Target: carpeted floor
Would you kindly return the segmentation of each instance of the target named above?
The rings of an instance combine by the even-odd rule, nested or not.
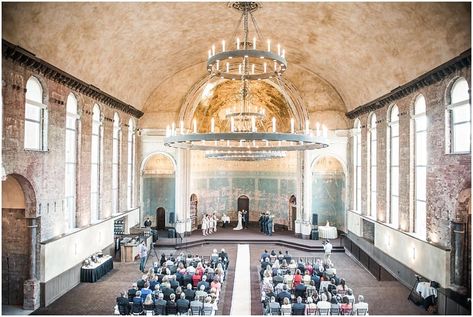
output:
[[[36,310],[33,314],[50,315],[112,315],[116,298],[121,290],[126,290],[140,277],[139,262],[129,263],[114,262],[114,270],[95,283],[81,283],[48,307]],[[378,281],[366,270],[344,253],[332,254],[332,259],[336,266],[338,275],[345,278],[348,286],[354,290],[356,296],[362,293],[369,305],[370,315],[415,315],[426,314],[424,310],[407,300],[409,290],[397,281]],[[162,252],[167,254],[180,252],[204,255],[210,255],[213,248],[221,249],[222,247],[226,249],[230,258],[230,263],[226,280],[223,286],[218,315],[229,315],[231,309],[235,264],[238,244],[219,244],[215,243],[194,247],[177,251],[170,249],[157,248],[158,257]],[[260,254],[265,249],[286,250],[287,248],[271,244],[250,244],[250,267],[247,272],[250,276],[251,288],[251,315],[262,315],[262,310],[260,301],[259,282],[258,275]],[[294,256],[323,256],[322,253],[309,253],[289,248],[290,253]],[[151,257],[148,261],[147,267],[151,266],[154,259],[154,253],[151,251]]]

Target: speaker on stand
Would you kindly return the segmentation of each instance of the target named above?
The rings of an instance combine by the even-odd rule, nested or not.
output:
[[[314,213],[312,215],[312,225],[311,236],[311,240],[319,240],[318,222],[318,214]]]

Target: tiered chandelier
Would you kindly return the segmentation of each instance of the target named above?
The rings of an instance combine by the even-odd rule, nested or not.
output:
[[[227,131],[215,132],[215,119],[211,118],[210,132],[198,133],[196,119],[192,123],[192,129],[185,129],[182,120],[178,129],[174,123],[166,128],[165,145],[170,147],[205,151],[206,158],[215,158],[224,160],[253,161],[265,160],[285,157],[287,151],[297,151],[319,149],[329,146],[326,142],[327,130],[320,131],[318,125],[316,135],[310,130],[308,119],[304,131],[295,131],[294,118],[290,118],[290,132],[277,132],[276,119],[272,117],[272,128],[271,132],[257,130],[258,123],[265,115],[265,109],[252,104],[251,91],[251,82],[260,80],[273,81],[280,87],[286,103],[288,102],[281,79],[281,74],[287,69],[287,62],[285,58],[285,49],[281,48],[280,44],[275,45],[276,50],[272,51],[270,39],[266,41],[259,50],[257,42],[262,39],[252,12],[258,9],[260,5],[254,2],[233,3],[232,7],[242,12],[239,25],[243,19],[243,36],[234,40],[235,49],[227,50],[226,41],[221,41],[221,51],[217,52],[216,46],[212,45],[208,53],[207,68],[210,75],[209,80],[213,78],[220,78],[224,80],[241,80],[241,88],[239,92],[239,104],[226,111]],[[249,37],[249,17],[252,20],[256,35],[251,41]]]

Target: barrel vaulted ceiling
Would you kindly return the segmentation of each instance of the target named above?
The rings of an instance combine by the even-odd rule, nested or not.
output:
[[[205,63],[210,44],[231,38],[240,14],[223,2],[166,3],[162,2],[142,3],[2,3],[3,38],[30,51],[50,63],[147,113],[178,113],[188,90],[206,74]],[[285,77],[299,89],[309,111],[331,110],[332,105],[338,110],[349,111],[386,93],[458,55],[471,47],[470,3],[320,3],[298,2],[276,3],[262,2],[262,8],[254,13],[263,36],[279,42],[286,48],[288,67]],[[316,82],[322,82],[337,94],[327,94],[314,88]]]

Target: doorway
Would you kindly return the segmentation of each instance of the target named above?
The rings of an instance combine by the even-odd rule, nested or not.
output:
[[[237,210],[240,211],[245,210],[249,212],[249,199],[246,195],[242,195],[238,198],[237,205]]]
[[[26,206],[29,206],[31,202],[26,200],[27,196],[23,190],[20,182],[29,182],[20,176],[8,175],[2,186],[2,290],[2,305],[23,305],[24,299],[24,282],[29,278],[30,254],[31,246],[30,237],[26,215]]]
[[[165,216],[166,212],[164,208],[163,207],[159,207],[156,211],[156,224],[157,230],[165,230],[166,225]]]
[[[295,195],[292,195],[289,200],[289,210],[290,224],[291,228],[288,229],[290,230],[295,230],[295,222],[297,218],[297,203]]]

